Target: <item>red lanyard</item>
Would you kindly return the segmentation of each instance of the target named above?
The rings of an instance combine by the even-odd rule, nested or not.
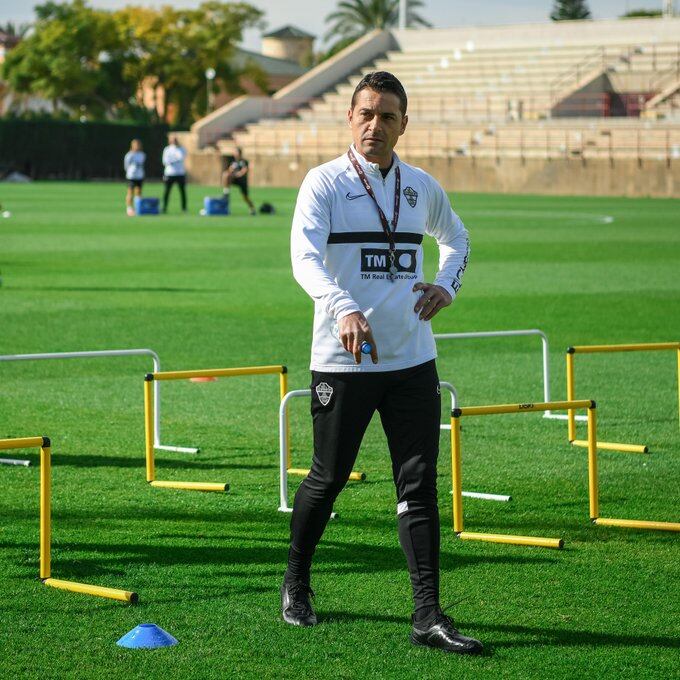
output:
[[[395,168],[395,181],[394,210],[391,228],[387,218],[384,212],[378,203],[375,194],[367,177],[351,148],[349,148],[347,154],[367,193],[374,202],[378,212],[381,224],[389,245],[389,254],[390,264],[389,271],[390,279],[393,280],[394,276],[397,272],[395,257],[396,243],[393,235],[397,228],[400,208],[400,187],[401,183],[400,178],[400,169],[398,165]]]

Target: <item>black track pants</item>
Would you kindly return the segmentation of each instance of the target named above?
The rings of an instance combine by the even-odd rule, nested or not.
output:
[[[388,442],[397,497],[397,510],[400,542],[406,556],[413,590],[415,609],[437,606],[439,593],[439,547],[440,535],[436,483],[436,468],[439,444],[441,402],[435,362],[431,361],[409,369],[376,373],[312,373],[312,412],[314,437],[314,454],[310,474],[301,484],[296,495],[291,523],[291,557],[289,561],[289,573],[304,578],[330,516],[335,499],[346,483],[354,465],[363,436],[374,412],[378,410]]]
[[[182,211],[186,211],[187,204],[185,184],[186,182],[186,175],[178,175],[176,176],[165,176],[163,180],[164,181],[163,212],[167,211],[168,202],[171,189],[173,184],[177,183],[180,193]]]

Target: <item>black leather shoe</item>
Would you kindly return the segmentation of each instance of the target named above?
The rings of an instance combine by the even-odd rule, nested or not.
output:
[[[421,625],[414,622],[410,640],[414,645],[431,647],[439,649],[445,652],[464,654],[479,654],[483,652],[483,646],[480,641],[460,634],[454,626],[452,619],[439,611],[433,623],[421,630],[416,626]]]
[[[310,601],[310,595],[315,596],[310,586],[302,582],[285,583],[281,586],[281,604],[283,620],[289,624],[306,627],[317,625],[317,618]]]

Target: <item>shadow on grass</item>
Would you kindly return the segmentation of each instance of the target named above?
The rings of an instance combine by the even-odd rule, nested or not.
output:
[[[674,649],[680,648],[680,642],[677,638],[645,635],[623,635],[583,630],[566,630],[505,624],[479,624],[472,621],[463,621],[455,620],[456,625],[464,632],[470,630],[514,634],[531,638],[524,640],[512,640],[496,642],[484,639],[485,655],[491,655],[493,649],[546,646],[582,646],[586,647],[605,646],[634,647],[652,647]],[[404,624],[404,617],[385,615],[360,614],[344,611],[326,611],[318,613],[320,621],[329,623],[342,622],[361,622],[372,621],[378,623],[393,623]]]
[[[186,546],[170,543],[158,545],[137,542],[103,544],[68,541],[59,541],[53,548],[54,577],[78,580],[100,575],[112,575],[124,577],[132,565],[175,568],[185,565],[199,565],[226,568],[219,578],[231,579],[243,577],[248,579],[283,575],[287,553],[287,541],[275,539],[278,545],[248,545],[249,538],[237,537],[242,543],[238,545],[214,545],[218,542],[213,538],[194,538],[195,542],[204,540],[211,545]],[[397,573],[406,571],[406,560],[399,547],[374,546],[353,542],[324,541],[315,564],[319,572],[327,575]],[[481,564],[501,564],[512,565],[550,563],[555,560],[540,556],[496,555],[491,556],[451,554],[446,552],[441,555],[441,567],[443,571],[456,570]],[[12,542],[0,542],[0,547],[29,552],[37,551],[36,543]],[[78,558],[70,557],[73,553],[79,554]],[[238,566],[246,566],[242,571]]]
[[[505,624],[476,624],[472,622],[460,622],[461,627],[487,631],[531,636],[531,640],[517,640],[497,642],[492,645],[496,648],[507,647],[507,648],[534,647],[539,644],[554,646],[598,646],[653,647],[675,649],[680,649],[680,642],[677,638],[645,635],[621,635],[583,630],[565,630]]]
[[[189,587],[185,588],[183,597],[165,597],[157,594],[158,590],[152,595],[147,595],[143,592],[139,592],[140,600],[135,606],[135,611],[144,610],[146,605],[154,606],[165,603],[174,604],[181,600],[189,605],[195,602],[213,602],[219,600],[226,600],[237,595],[247,595],[266,594],[272,592],[272,588],[265,586],[242,586],[235,588],[232,584],[207,587],[193,584]],[[82,599],[82,612],[90,612],[92,608],[92,601],[96,602],[97,610],[105,609],[115,611],[120,609],[121,603],[103,599],[95,598],[93,599]],[[44,600],[42,604],[37,604],[37,600],[32,600],[32,613],[63,613],[63,609],[58,606],[47,607]],[[1,612],[26,614],[26,604],[6,605],[2,604],[0,608]],[[39,580],[34,580],[36,589],[43,588],[54,593],[52,589],[41,584]],[[175,592],[178,586],[174,585],[169,590]],[[26,578],[18,579],[14,579],[26,582]],[[67,606],[73,606],[72,600]],[[36,594],[32,593],[32,597]]]
[[[52,454],[52,461],[54,466],[84,468],[105,467],[128,468],[145,468],[145,459],[143,455],[135,457],[112,456],[93,454],[80,454],[76,455],[62,454]],[[262,464],[211,462],[193,457],[182,460],[170,458],[160,458],[157,452],[155,456],[157,469],[200,470],[234,469],[255,470],[278,470],[278,462],[272,458],[272,464]],[[28,456],[27,459],[31,459],[33,464],[37,466],[39,459]]]

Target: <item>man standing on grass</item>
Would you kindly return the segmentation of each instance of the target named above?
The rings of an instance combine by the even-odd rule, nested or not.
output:
[[[316,302],[311,366],[314,454],[310,475],[302,482],[295,497],[288,564],[281,590],[283,619],[292,625],[313,626],[318,622],[311,604],[310,573],[312,558],[330,516],[334,502],[352,470],[365,431],[376,409],[387,437],[396,489],[399,538],[406,557],[413,591],[412,643],[470,655],[482,652],[481,642],[461,635],[439,607],[439,558],[440,534],[436,484],[436,468],[440,431],[440,388],[435,364],[436,348],[429,320],[450,304],[460,288],[468,257],[468,235],[442,188],[430,175],[399,160],[393,149],[407,126],[407,97],[401,84],[391,73],[377,72],[366,75],[355,89],[347,116],[354,142],[345,155],[311,170],[301,186],[293,219],[291,252],[295,279]],[[423,282],[423,235],[435,237],[439,248],[439,270],[433,284]]]
[[[186,151],[181,145],[177,136],[171,136],[169,145],[164,148],[162,155],[162,163],[164,167],[164,173],[163,180],[164,184],[163,207],[163,213],[167,213],[167,208],[170,192],[173,184],[177,183],[180,193],[182,212],[186,212],[187,206],[185,184],[186,186],[186,172],[185,165]]]

